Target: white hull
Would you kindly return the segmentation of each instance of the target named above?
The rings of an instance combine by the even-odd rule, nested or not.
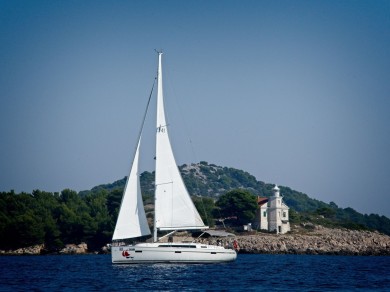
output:
[[[237,256],[236,252],[233,250],[218,246],[195,243],[143,243],[139,244],[126,246],[111,246],[112,259],[112,263],[118,264],[155,263],[216,263],[234,261]]]

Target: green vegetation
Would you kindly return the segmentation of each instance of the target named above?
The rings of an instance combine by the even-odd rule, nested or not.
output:
[[[126,177],[111,184],[101,185],[90,190],[77,193],[68,189],[64,190],[60,193],[52,193],[36,190],[31,193],[0,192],[0,249],[12,249],[37,244],[44,243],[49,250],[55,250],[61,248],[64,244],[86,242],[91,249],[98,249],[110,241],[119,209]],[[202,161],[198,164],[186,165],[179,167],[192,198],[205,224],[211,226],[215,225],[215,219],[229,218],[236,218],[228,223],[235,225],[246,224],[253,220],[256,206],[256,195],[263,196],[271,196],[273,185],[258,181],[253,176],[246,172],[232,168],[222,167]],[[334,202],[326,203],[310,198],[305,194],[280,186],[281,193],[286,203],[290,208],[290,221],[294,224],[309,222],[330,227],[341,227],[353,229],[372,229],[390,235],[390,219],[384,216],[361,214],[351,208],[339,208]],[[151,216],[153,211],[154,173],[145,172],[140,175],[144,204],[148,205],[147,218]]]
[[[214,227],[215,223],[215,222],[213,214],[216,208],[214,200],[211,198],[204,198],[196,196],[193,196],[192,199],[202,219],[205,224],[206,225],[210,227]]]
[[[62,247],[65,243],[72,243],[87,242],[91,249],[99,248],[110,241],[111,236],[121,197],[121,192],[118,197],[116,190],[109,193],[104,190],[100,190],[95,193],[82,196],[71,190],[63,190],[61,194],[44,192],[36,190],[31,194],[22,193],[17,195],[13,191],[0,193],[0,249],[7,249],[23,247],[31,245],[44,243],[49,250],[55,250]]]
[[[281,192],[287,205],[290,207],[290,222],[293,223],[310,222],[332,228],[336,227],[360,230],[362,229],[375,230],[390,235],[390,219],[384,216],[380,216],[376,214],[364,215],[351,208],[339,208],[333,201],[328,204],[321,201],[309,198],[306,194],[291,190],[290,188],[280,186]]]
[[[220,209],[220,214],[225,218],[230,218],[234,217],[239,225],[243,225],[252,222],[255,218],[256,211],[258,206],[257,204],[256,197],[252,195],[249,191],[242,190],[233,190],[221,196],[220,197],[217,202],[217,205]]]

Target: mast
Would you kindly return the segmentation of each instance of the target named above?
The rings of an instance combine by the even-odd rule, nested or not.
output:
[[[158,54],[158,60],[157,79],[157,104],[159,101],[159,97],[162,96],[162,77],[161,66],[162,60],[161,62],[162,56],[162,51],[157,51],[156,49],[156,51]],[[154,218],[153,237],[153,242],[157,242],[157,225],[156,206],[157,206],[156,201],[156,191],[157,187],[155,184],[155,195],[154,199],[155,211]],[[157,163],[157,156],[156,158],[156,165]],[[159,114],[157,111],[157,115]],[[159,127],[159,125],[156,126]]]

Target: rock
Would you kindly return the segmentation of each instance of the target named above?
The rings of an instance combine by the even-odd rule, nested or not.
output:
[[[44,244],[41,244],[37,245],[21,248],[14,250],[1,250],[0,253],[2,255],[40,255],[44,249]]]
[[[86,243],[81,243],[77,245],[73,244],[67,244],[63,249],[58,252],[61,254],[84,254],[88,253],[88,248]]]
[[[237,238],[241,247],[241,253],[271,253],[294,254],[328,254],[351,255],[390,255],[390,237],[376,232],[348,230],[346,229],[331,229],[321,226],[313,226],[309,224],[311,231],[307,231],[307,224],[304,225],[305,230],[303,234],[286,234],[282,235],[262,233],[258,233],[257,235],[239,236]]]
[[[103,254],[109,254],[111,252],[111,248],[110,244],[106,244],[108,245],[103,246],[101,249],[100,253]]]

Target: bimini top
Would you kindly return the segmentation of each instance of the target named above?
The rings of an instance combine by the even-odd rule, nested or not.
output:
[[[219,230],[208,230],[203,233],[206,233],[210,235],[210,236],[221,237],[235,236],[234,234],[226,232],[227,231]]]

